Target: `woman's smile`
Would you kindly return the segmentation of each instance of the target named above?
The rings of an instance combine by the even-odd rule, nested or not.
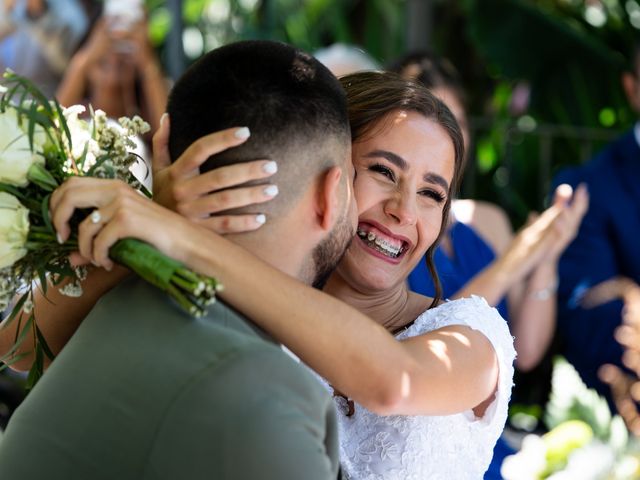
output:
[[[399,263],[404,254],[409,250],[411,243],[408,238],[394,234],[388,229],[379,223],[372,221],[362,221],[358,223],[357,237],[363,246],[370,254],[389,262],[395,264]]]

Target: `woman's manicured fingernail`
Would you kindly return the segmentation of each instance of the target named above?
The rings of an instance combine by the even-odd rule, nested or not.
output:
[[[165,121],[168,116],[167,112],[163,113],[160,119],[160,126],[162,126],[163,125]]]
[[[234,136],[239,139],[245,139],[249,137],[250,135],[250,131],[248,127],[242,127],[238,129],[234,132]]]
[[[278,167],[276,162],[274,161],[269,161],[263,165],[263,171],[268,174],[274,174],[278,171]]]
[[[57,241],[59,244],[63,244],[63,242],[62,238],[59,233],[56,233],[56,237]]]
[[[271,197],[275,197],[279,192],[279,188],[275,185],[270,185],[263,190],[265,196]]]
[[[263,225],[266,221],[266,216],[263,214],[257,214],[255,218],[256,223]]]

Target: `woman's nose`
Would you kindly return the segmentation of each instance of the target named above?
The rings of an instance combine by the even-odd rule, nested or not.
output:
[[[384,209],[385,213],[395,219],[396,222],[400,225],[414,225],[417,220],[417,213],[415,201],[412,195],[402,194],[404,193],[399,193],[386,201]]]

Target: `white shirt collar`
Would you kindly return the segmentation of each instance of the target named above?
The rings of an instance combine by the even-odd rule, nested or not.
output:
[[[639,147],[640,145],[640,121],[635,124],[634,132],[636,141]]]

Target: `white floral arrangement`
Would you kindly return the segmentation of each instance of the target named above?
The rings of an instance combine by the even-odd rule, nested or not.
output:
[[[594,389],[588,389],[573,366],[559,356],[554,362],[551,396],[544,423],[552,430],[541,436],[530,434],[524,438],[520,450],[515,454],[507,457],[502,464],[501,473],[505,480],[627,480],[640,479],[640,446],[635,438],[630,436],[622,418],[612,414],[606,401]]]
[[[13,348],[0,359],[5,365],[13,360],[18,347],[27,334],[33,335],[35,346],[35,360],[28,379],[28,386],[32,386],[42,373],[45,356],[53,356],[37,324],[33,303],[34,288],[41,288],[45,296],[50,282],[65,294],[78,297],[82,292],[81,283],[86,275],[86,269],[72,267],[68,260],[69,253],[77,250],[77,225],[91,212],[76,212],[72,220],[72,235],[64,244],[59,243],[49,217],[49,198],[54,190],[71,176],[84,176],[122,180],[145,194],[151,196],[131,172],[131,167],[141,160],[131,151],[136,147],[133,138],[148,131],[150,126],[139,117],[118,119],[119,126],[109,123],[104,112],[91,110],[87,121],[79,116],[85,112],[84,106],[61,107],[55,100],[50,101],[28,80],[7,70],[0,85],[0,313],[16,300],[15,305],[2,326],[6,327],[14,321],[25,322],[16,328],[19,333]],[[167,293],[192,316],[202,315],[221,287],[214,279],[194,273],[178,262],[166,257],[148,244],[134,239],[122,239],[110,249],[110,257]]]

